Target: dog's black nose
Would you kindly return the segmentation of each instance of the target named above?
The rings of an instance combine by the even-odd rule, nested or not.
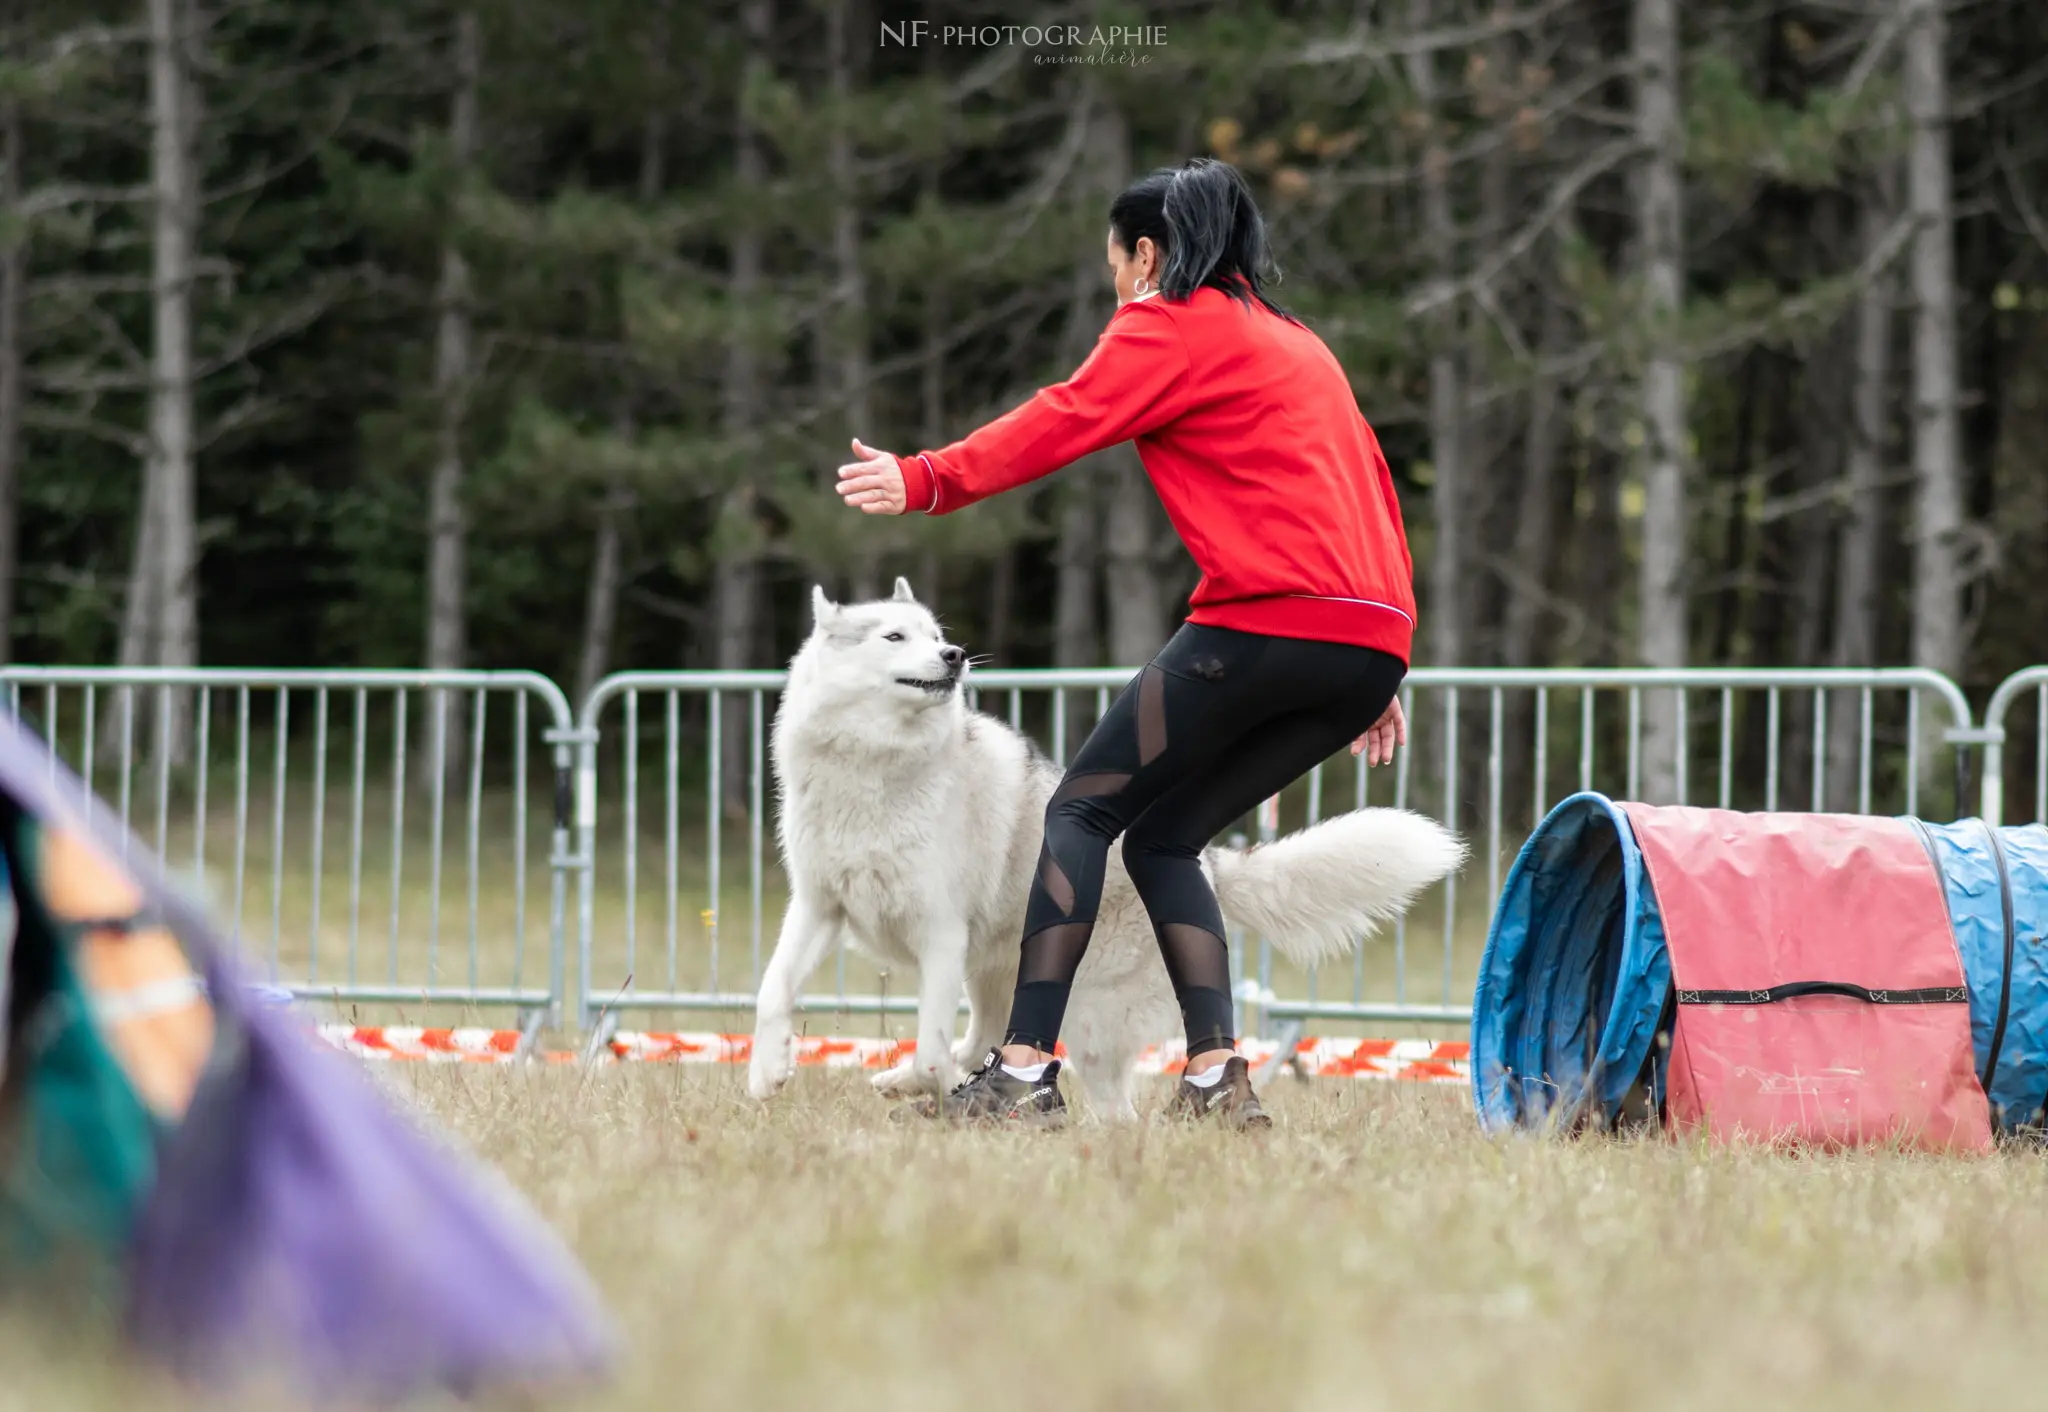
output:
[[[956,646],[948,646],[942,649],[940,655],[947,668],[954,672],[958,672],[965,663],[967,654],[960,648]]]

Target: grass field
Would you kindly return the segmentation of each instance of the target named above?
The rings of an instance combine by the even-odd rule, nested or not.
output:
[[[1481,1139],[1461,1092],[1350,1081],[1277,1082],[1270,1095],[1280,1126],[1267,1140],[1159,1127],[1030,1135],[903,1129],[855,1076],[807,1070],[780,1106],[760,1110],[743,1099],[738,1071],[632,1068],[597,1070],[378,1071],[507,1171],[582,1255],[617,1312],[632,1349],[618,1381],[545,1404],[592,1409],[1191,1409],[1925,1409],[2048,1405],[2038,1336],[2048,1297],[2048,1168],[2024,1151],[1971,1162],[1875,1153],[1803,1158],[1604,1139],[1565,1145]],[[44,1319],[0,1319],[0,1408],[198,1408],[49,1335]]]

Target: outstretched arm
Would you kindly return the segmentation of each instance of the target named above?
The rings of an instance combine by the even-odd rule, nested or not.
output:
[[[1026,403],[945,449],[902,458],[854,443],[857,460],[841,467],[837,489],[848,504],[872,514],[945,513],[1039,478],[1086,455],[1156,429],[1180,414],[1187,406],[1189,359],[1173,320],[1163,310],[1129,304],[1114,317],[1087,359],[1068,381],[1043,389]]]

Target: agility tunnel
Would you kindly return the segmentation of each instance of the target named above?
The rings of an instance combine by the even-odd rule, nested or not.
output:
[[[1657,1121],[1669,1132],[1846,1144],[1890,1142],[1938,1150],[1984,1151],[1995,1133],[2042,1127],[2048,1083],[2048,829],[1835,815],[1763,814],[1625,804],[1588,792],[1563,801],[1542,822],[1517,856],[1496,908],[1476,988],[1470,1065],[1477,1113],[1486,1130],[1610,1128],[1625,1120]]]

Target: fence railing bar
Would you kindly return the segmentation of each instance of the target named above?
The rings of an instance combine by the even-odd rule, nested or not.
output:
[[[477,690],[473,695],[473,714],[471,735],[467,832],[467,937],[468,989],[473,992],[480,986],[479,925],[483,766],[487,726],[487,693]]]
[[[1675,753],[1675,777],[1677,802],[1683,806],[1689,799],[1689,744],[1688,693],[1682,688],[1674,691],[1676,732]]]
[[[393,691],[393,734],[391,856],[391,904],[387,954],[387,978],[392,985],[397,983],[401,931],[405,805],[408,788],[407,736],[410,716],[410,693],[402,687]]]
[[[429,985],[439,980],[439,940],[442,910],[446,799],[446,789],[449,765],[450,703],[447,689],[436,688],[428,693],[434,714],[432,757],[432,785],[429,795],[430,816],[428,925],[426,966]]]
[[[678,985],[678,856],[680,844],[680,790],[679,783],[681,738],[680,695],[672,692],[664,694],[664,851],[666,964],[669,989]],[[714,763],[711,788],[712,808],[715,815],[719,806],[719,777]],[[712,709],[714,716],[713,752],[718,753],[716,718],[723,717],[722,706],[714,693]]]
[[[170,688],[159,688],[157,698],[156,800],[154,850],[158,859],[166,856],[168,847],[170,781],[173,756],[175,752],[174,722],[174,702]]]
[[[1917,817],[1919,812],[1919,751],[1921,728],[1919,694],[1911,691],[1908,695],[1907,757],[1906,762],[1906,814]]]
[[[358,966],[364,857],[364,817],[366,804],[369,695],[367,688],[353,688],[353,713],[351,751],[350,857],[348,974],[351,985],[358,981]]]
[[[231,935],[231,950],[238,954],[242,943],[249,812],[249,793],[251,770],[251,695],[249,687],[243,686],[237,690],[237,733],[236,814],[234,872],[234,906]]]
[[[1811,812],[1818,813],[1825,812],[1826,798],[1826,764],[1828,757],[1828,725],[1827,692],[1817,688],[1813,694],[1812,791]]]
[[[1632,800],[1641,798],[1640,769],[1642,722],[1641,687],[1630,687],[1627,695],[1626,778],[1626,797]]]
[[[1860,692],[1860,733],[1858,771],[1858,812],[1865,814],[1871,813],[1872,772],[1874,752],[1874,691],[1866,686]]]
[[[276,707],[274,715],[272,835],[270,855],[272,906],[269,977],[274,982],[281,976],[281,952],[283,925],[283,894],[285,870],[285,829],[288,771],[287,750],[289,730],[290,690],[281,686],[276,692]]]
[[[1502,840],[1501,818],[1503,806],[1503,701],[1501,688],[1493,688],[1489,694],[1488,818],[1488,899],[1499,895],[1500,864]]]
[[[83,742],[80,760],[80,773],[85,794],[88,812],[96,806],[96,800],[93,785],[97,752],[96,722],[97,688],[89,684],[84,687],[83,722]]]
[[[1774,686],[1767,690],[1766,812],[1776,812],[1779,807],[1779,750],[1781,719],[1780,689]]]
[[[723,761],[723,694],[715,689],[710,697],[709,742],[709,766],[708,885],[709,899],[705,917],[709,940],[710,989],[719,989],[722,877]]]
[[[118,807],[121,826],[121,858],[125,862],[129,853],[129,836],[132,830],[131,804],[134,749],[134,687],[126,687],[121,692],[120,782]]]
[[[527,941],[526,891],[528,862],[529,756],[532,748],[528,693],[514,693],[513,817],[512,822],[514,885],[513,958],[512,976],[515,989],[522,985]],[[558,950],[562,939],[557,936],[550,950]]]
[[[196,755],[194,798],[193,881],[195,887],[205,891],[209,905],[214,903],[205,870],[205,842],[207,827],[208,790],[210,766],[211,687],[200,687],[196,715]]]
[[[1732,807],[1733,770],[1733,733],[1735,713],[1733,688],[1723,687],[1720,692],[1719,749],[1719,783],[1718,806],[1724,810]]]
[[[750,691],[750,795],[749,799],[750,899],[750,982],[758,987],[762,967],[763,915],[763,865],[765,822],[765,736],[766,732],[765,693],[758,688]]]
[[[1595,767],[1595,696],[1593,687],[1586,685],[1580,689],[1580,792],[1587,792],[1593,790]]]
[[[308,983],[317,982],[321,915],[321,887],[324,868],[324,828],[326,809],[326,758],[329,715],[329,693],[323,686],[315,691],[314,779],[311,810],[311,860],[307,976]]]
[[[1454,685],[1445,690],[1446,714],[1445,747],[1446,757],[1444,817],[1445,826],[1454,833],[1458,830],[1459,772],[1458,687]],[[1457,876],[1454,872],[1444,883],[1444,909],[1442,971],[1442,991],[1444,1002],[1449,1003],[1452,984],[1456,916]]]
[[[1395,920],[1395,983],[1397,999],[1405,998],[1407,971],[1406,940],[1407,919],[1405,912]],[[1404,749],[1397,751],[1395,771],[1395,809],[1404,809],[1408,807],[1411,750]],[[1416,719],[1414,690],[1404,684],[1402,692],[1404,699],[1404,716],[1411,724],[1411,742],[1413,738],[1413,723]]]

